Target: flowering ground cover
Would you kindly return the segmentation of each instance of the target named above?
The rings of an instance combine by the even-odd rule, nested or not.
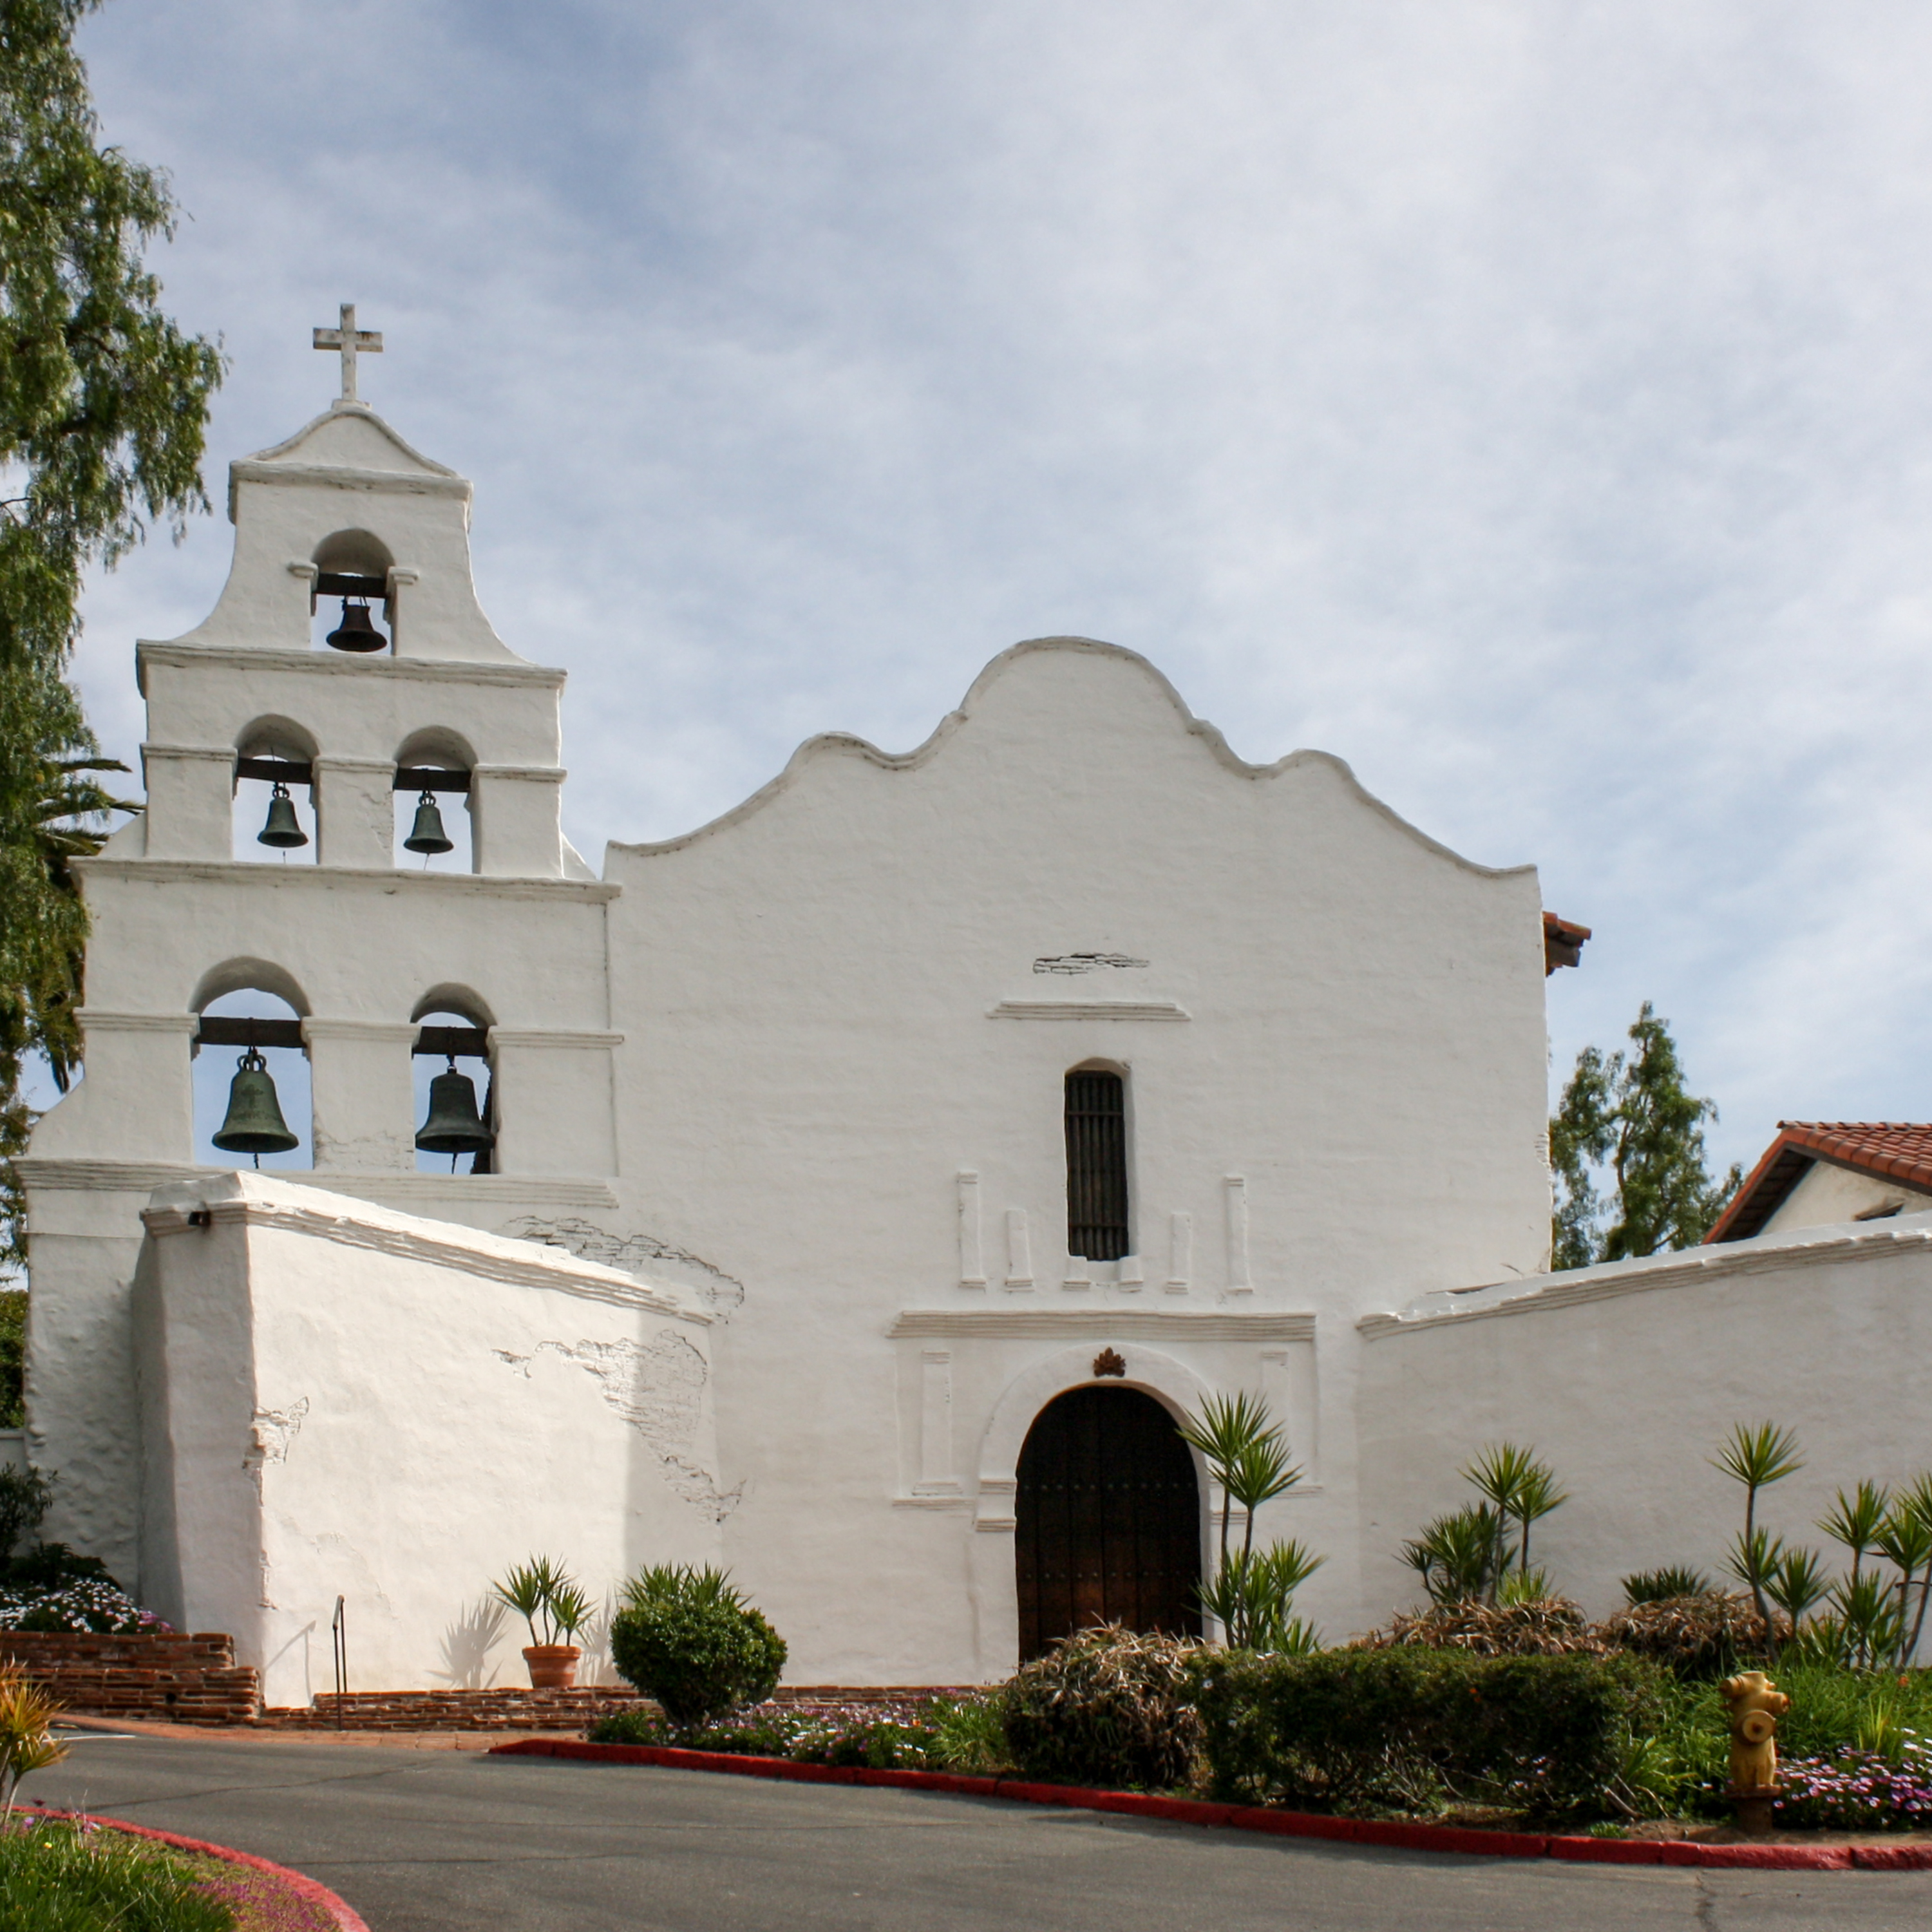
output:
[[[172,1627],[138,1604],[109,1579],[85,1577],[64,1580],[58,1588],[0,1588],[0,1629],[25,1632],[122,1634],[140,1632],[167,1633]]]

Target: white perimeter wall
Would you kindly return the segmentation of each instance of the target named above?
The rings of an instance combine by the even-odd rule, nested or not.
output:
[[[136,1290],[137,1353],[145,1461],[141,1579],[146,1601],[178,1628],[232,1632],[240,1660],[261,1668],[270,1704],[302,1703],[332,1686],[330,1624],[338,1594],[346,1599],[350,1688],[369,1690],[524,1682],[522,1624],[491,1611],[488,1589],[512,1564],[541,1551],[566,1561],[597,1598],[645,1562],[709,1560],[716,1555],[718,1504],[705,1318],[678,1294],[556,1252],[250,1174],[218,1176],[156,1193]]]
[[[1532,1560],[1547,1564],[1555,1586],[1600,1616],[1622,1603],[1621,1576],[1668,1563],[1694,1564],[1717,1577],[1742,1517],[1742,1492],[1707,1461],[1734,1423],[1772,1420],[1796,1431],[1806,1467],[1766,1492],[1760,1519],[1775,1533],[1818,1549],[1834,1565],[1842,1553],[1814,1528],[1836,1488],[1865,1478],[1895,1483],[1932,1466],[1932,1215],[1769,1236],[1456,1295],[1432,1295],[1410,1316],[1364,1320],[1360,1408],[1364,1628],[1420,1595],[1418,1580],[1395,1554],[1426,1519],[1475,1498],[1456,1472],[1486,1444],[1505,1438],[1532,1446],[1552,1464],[1570,1500],[1533,1533]]]

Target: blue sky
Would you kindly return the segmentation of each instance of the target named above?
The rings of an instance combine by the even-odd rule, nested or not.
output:
[[[903,749],[923,739],[988,658],[1019,638],[1073,631],[1141,650],[1252,760],[1319,746],[1427,831],[1485,863],[1538,863],[1549,906],[1596,929],[1583,968],[1550,982],[1554,1054],[1616,1037],[1647,997],[1674,1022],[1726,1158],[1755,1156],[1778,1118],[1928,1118],[1932,784],[1922,747],[1932,684],[1932,121],[1923,108],[1932,14],[1903,4],[1180,0],[461,4],[112,0],[82,34],[109,137],[171,171],[188,220],[156,262],[180,319],[224,338],[234,368],[214,416],[209,472],[292,430],[333,393],[334,363],[307,346],[344,298],[387,338],[363,392],[416,445],[475,478],[476,570],[486,608],[513,649],[568,669],[566,819],[578,846],[670,835],[726,810],[826,728]],[[103,736],[124,756],[139,740],[130,643],[197,622],[225,574],[230,532],[216,517],[92,586],[81,676]]]

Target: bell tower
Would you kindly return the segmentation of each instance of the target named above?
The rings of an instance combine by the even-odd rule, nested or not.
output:
[[[39,1124],[22,1171],[30,1197],[35,1334],[29,1412],[35,1459],[63,1468],[104,1514],[71,1526],[111,1561],[131,1533],[134,1442],[102,1446],[102,1417],[131,1413],[130,1281],[149,1193],[211,1160],[244,1166],[268,1153],[288,1179],[479,1227],[610,1205],[616,1166],[605,921],[617,889],[598,881],[561,834],[560,699],[566,676],[513,652],[478,604],[469,548],[470,483],[413,448],[358,394],[358,359],[384,346],[347,307],[314,344],[340,356],[340,393],[292,437],[230,465],[232,567],[214,610],[183,636],[136,644],[136,673],[146,704],[146,810],[80,868],[92,924],[86,976],[85,1078]],[[230,1114],[196,1120],[196,1055],[218,1054]],[[254,992],[285,1016],[263,1019],[208,1010]]]

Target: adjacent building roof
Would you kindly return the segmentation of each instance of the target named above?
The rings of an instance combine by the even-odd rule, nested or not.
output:
[[[1817,1160],[1894,1180],[1916,1191],[1932,1195],[1932,1124],[1917,1124],[1782,1121],[1778,1138],[1750,1173],[1726,1211],[1705,1238],[1707,1243],[1744,1240],[1760,1233]]]
[[[1582,948],[1592,936],[1592,928],[1565,920],[1546,910],[1543,916],[1546,978],[1559,967],[1579,967]]]

